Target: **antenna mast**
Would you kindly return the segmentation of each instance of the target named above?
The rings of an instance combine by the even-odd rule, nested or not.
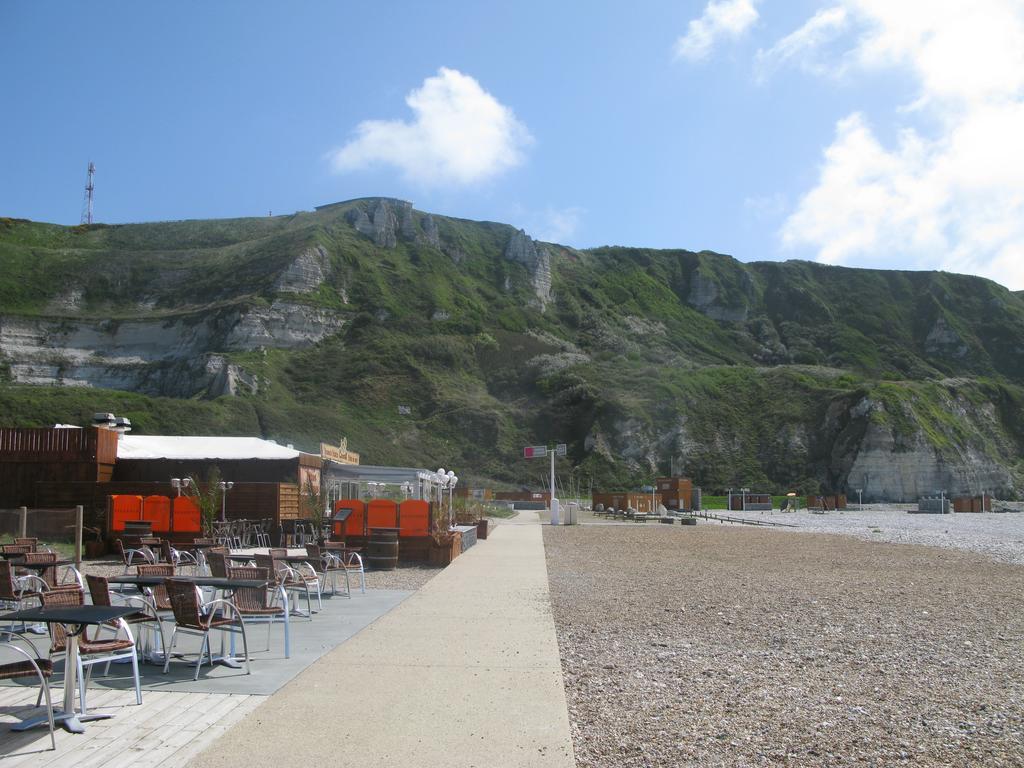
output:
[[[91,225],[93,222],[93,206],[94,176],[95,168],[94,164],[91,160],[88,165],[87,179],[87,183],[85,187],[85,201],[81,219],[81,223]]]

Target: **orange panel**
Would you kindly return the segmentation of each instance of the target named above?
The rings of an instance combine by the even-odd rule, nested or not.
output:
[[[430,503],[422,500],[406,500],[400,504],[400,537],[415,536],[420,537],[429,535],[430,521]]]
[[[199,508],[190,497],[181,496],[173,499],[173,528],[174,532],[195,533],[201,533],[201,517]]]
[[[112,518],[111,525],[111,531],[123,531],[125,521],[136,521],[142,519],[142,497],[131,495],[111,495]]]
[[[142,519],[152,522],[152,531],[165,533],[170,531],[170,517],[171,501],[167,496],[159,495],[153,495],[143,498]]]
[[[338,523],[334,524],[334,535],[339,537],[346,536],[354,536],[358,537],[366,535],[365,520],[365,504],[360,500],[354,499],[336,501],[333,508],[335,512],[342,508],[349,508],[353,510],[352,514],[348,517],[344,525]]]
[[[398,528],[398,505],[394,501],[387,499],[375,499],[369,502],[367,510],[367,528]]]

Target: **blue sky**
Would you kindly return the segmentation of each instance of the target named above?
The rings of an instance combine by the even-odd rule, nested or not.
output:
[[[717,250],[744,260],[803,258],[853,266],[946,270],[981,274],[1024,290],[1024,11],[1020,0],[906,2],[728,0],[625,3],[614,2],[420,3],[46,3],[12,0],[0,4],[0,66],[6,75],[0,135],[0,215],[77,224],[88,160],[97,163],[95,218],[108,223],[289,213],[352,197],[384,195],[412,200],[423,211],[516,224],[537,237],[583,247],[607,244]]]

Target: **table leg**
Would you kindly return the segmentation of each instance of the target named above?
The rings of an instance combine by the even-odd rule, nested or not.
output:
[[[54,708],[54,723],[59,725],[70,733],[84,733],[84,722],[112,718],[113,714],[82,714],[75,711],[74,702],[76,691],[79,653],[78,648],[78,636],[84,627],[75,625],[68,627],[67,638],[67,649],[65,657],[65,668],[63,708]],[[24,731],[40,725],[48,725],[48,718],[44,715],[31,718],[11,727],[11,731]]]

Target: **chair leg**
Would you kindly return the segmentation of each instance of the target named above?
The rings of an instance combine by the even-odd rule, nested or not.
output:
[[[78,661],[78,677],[80,705],[80,711],[83,715],[88,712],[87,707],[86,695],[88,679],[85,672],[81,656],[79,654]],[[92,666],[90,664],[88,675],[91,677]],[[65,668],[67,665],[67,657],[65,657]]]
[[[285,657],[286,659],[290,658],[290,624],[288,612],[286,609],[284,615],[284,635]]]
[[[243,647],[243,651],[245,656],[246,670],[247,675],[251,674],[250,662],[247,645],[247,640],[244,621],[241,616],[238,616],[238,623],[242,637]]]
[[[204,656],[204,652],[208,652],[210,656],[210,663],[213,664],[212,657],[212,649],[210,649],[209,636],[208,630],[204,635],[203,640],[195,668],[194,681],[198,680],[198,677]]]
[[[131,659],[133,670],[134,681],[137,703],[137,705],[142,705],[142,700],[141,685],[138,661],[137,654],[133,651],[131,654]]]
[[[39,675],[40,687],[40,698],[45,697],[47,714],[51,740],[51,749],[56,751],[55,734],[54,736],[55,727],[52,704],[48,683],[40,671]],[[38,700],[36,705],[39,706]]]
[[[171,636],[170,645],[165,647],[165,662],[163,670],[163,673],[166,674],[168,670],[172,651],[176,641],[177,627],[175,627]]]

